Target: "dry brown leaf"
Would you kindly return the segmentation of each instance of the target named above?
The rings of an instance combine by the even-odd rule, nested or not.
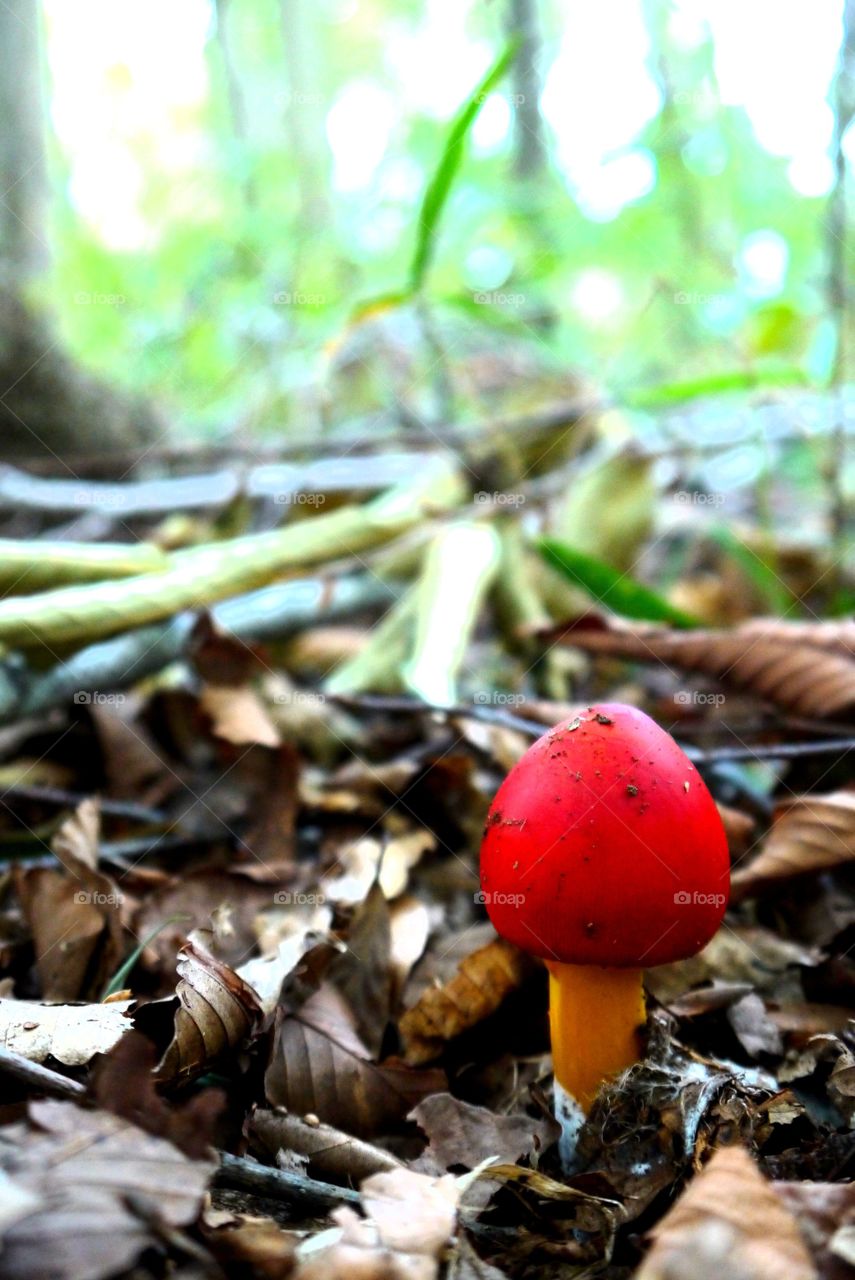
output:
[[[431,1095],[418,1105],[409,1117],[419,1125],[429,1140],[429,1145],[415,1167],[428,1172],[452,1171],[459,1169],[472,1170],[490,1160],[497,1160],[504,1165],[513,1164],[525,1157],[535,1161],[560,1137],[560,1126],[550,1117],[532,1118],[524,1114],[498,1115],[483,1107],[471,1105],[447,1093]],[[468,1207],[484,1207],[498,1186],[489,1176],[478,1179],[466,1193],[465,1200]]]
[[[824,1280],[843,1280],[851,1275],[850,1268],[855,1260],[852,1248],[852,1235],[855,1224],[855,1187],[852,1183],[796,1182],[772,1182],[775,1193],[795,1218]]]
[[[274,1162],[280,1151],[291,1152],[308,1158],[307,1171],[313,1177],[341,1182],[346,1185],[359,1182],[375,1173],[403,1166],[393,1154],[324,1123],[308,1123],[301,1116],[278,1110],[258,1109],[252,1115],[248,1123],[248,1136],[253,1148],[267,1157],[268,1162]]]
[[[532,961],[516,948],[500,938],[467,956],[459,966],[457,974],[442,988],[427,988],[413,1008],[406,1012],[400,1022],[400,1032],[407,1062],[415,1064],[426,1063],[439,1056],[446,1042],[477,1024],[496,1011],[504,999],[522,984],[532,967]]]
[[[818,1276],[793,1215],[786,1209],[744,1149],[735,1147],[719,1150],[664,1217],[652,1230],[653,1245],[636,1274],[635,1280],[693,1280],[700,1275],[719,1275],[735,1280],[814,1280]]]
[[[346,949],[334,957],[325,976],[345,999],[352,1013],[358,1035],[374,1059],[378,1058],[380,1050],[392,1012],[393,980],[390,957],[391,932],[389,906],[380,883],[375,883],[352,917],[348,931]]]
[[[751,846],[756,832],[756,820],[751,816],[736,808],[717,802],[716,806],[726,832],[731,861],[735,862],[744,857]]]
[[[19,900],[32,931],[41,991],[45,999],[53,1001],[72,1001],[82,997],[99,997],[104,986],[123,958],[122,927],[120,917],[121,895],[109,878],[81,864],[73,877],[50,868],[15,869]]]
[[[152,1136],[106,1112],[85,1111],[67,1102],[43,1101],[29,1105],[29,1122],[5,1128],[0,1159],[14,1186],[35,1197],[34,1211],[5,1228],[0,1273],[5,1280],[29,1280],[34,1276],[50,1276],[57,1280],[94,1280],[126,1270],[145,1248],[158,1242],[153,1220],[172,1228],[188,1225],[197,1217],[208,1182],[216,1168],[215,1160],[190,1160],[167,1140]]]
[[[209,684],[204,687],[200,696],[200,707],[210,718],[212,732],[218,737],[237,745],[248,745],[253,744],[274,748],[280,745],[280,735],[272,721],[261,698],[252,688],[247,686],[235,687]]]
[[[207,1245],[223,1267],[226,1275],[252,1277],[256,1280],[279,1280],[290,1275],[295,1264],[296,1236],[285,1231],[269,1218],[230,1214],[217,1210],[208,1210],[203,1214],[202,1231]]]
[[[350,1208],[339,1209],[332,1214],[340,1229],[339,1236],[330,1245],[300,1263],[295,1280],[340,1280],[344,1275],[359,1280],[435,1280],[439,1273],[440,1260],[455,1230],[460,1191],[455,1179],[449,1176],[437,1179],[403,1169],[375,1174],[361,1185],[361,1199],[366,1218],[362,1219]]]
[[[176,994],[179,1004],[175,1014],[173,1038],[157,1068],[158,1079],[173,1081],[186,1079],[198,1074],[228,1050],[234,1050],[250,1038],[262,1020],[262,1009],[255,991],[231,969],[208,952],[197,942],[190,941],[182,949],[177,964],[179,976]],[[143,1026],[146,1006],[137,1015],[136,1021]]]
[[[132,1027],[132,1021],[124,1015],[133,1001],[125,1000],[104,1004],[48,1004],[0,998],[0,1046],[34,1062],[43,1063],[50,1057],[69,1067],[87,1066],[95,1054],[108,1052]]]
[[[657,662],[677,670],[698,671],[768,701],[796,715],[817,718],[839,716],[855,706],[855,661],[845,653],[811,644],[790,635],[757,633],[746,629],[673,631],[662,627],[630,627],[587,615],[580,620],[539,633],[543,640],[581,648],[587,652],[645,662]]]
[[[748,635],[761,635],[765,637],[784,640],[789,643],[806,644],[855,656],[855,621],[848,619],[840,621],[789,622],[773,618],[756,618],[745,621],[739,629]]]
[[[98,869],[100,826],[100,805],[96,798],[86,798],[78,807],[59,827],[51,843],[51,847],[58,860],[71,874],[76,875],[82,866],[94,870]]]
[[[732,876],[732,897],[736,901],[755,894],[766,886],[801,875],[826,870],[855,859],[855,791],[842,790],[822,795],[805,795],[786,802],[778,808],[771,829],[759,854],[748,867],[735,870]]]
[[[435,1070],[416,1070],[404,1063],[392,1060],[379,1064],[372,1062],[370,1053],[356,1032],[352,1012],[336,989],[326,984],[307,1000],[297,1014],[283,1016],[277,1027],[271,1059],[265,1077],[266,1100],[300,1114],[313,1113],[329,1124],[368,1139],[399,1123],[423,1097],[446,1088],[445,1073]]]

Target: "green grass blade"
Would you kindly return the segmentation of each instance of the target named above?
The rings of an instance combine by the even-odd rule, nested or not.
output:
[[[487,97],[498,85],[512,63],[518,48],[518,42],[514,40],[509,43],[452,121],[438,165],[426,188],[418,216],[418,232],[410,270],[409,287],[414,294],[421,289],[434,252],[440,219],[462,159],[465,141]]]
[[[165,919],[146,936],[131,953],[115,973],[106,986],[101,997],[103,1001],[125,988],[125,981],[136,964],[145,948],[170,924],[189,921],[191,916],[183,914],[176,914]]]
[[[698,625],[698,620],[672,605],[664,598],[635,579],[594,556],[577,550],[558,540],[551,538],[541,538],[536,545],[548,564],[563,574],[569,581],[615,613],[634,619],[670,623],[677,627],[688,628]]]

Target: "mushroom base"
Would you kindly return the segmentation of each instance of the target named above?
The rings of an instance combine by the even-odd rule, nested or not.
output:
[[[549,962],[550,982],[550,1024],[554,1072],[557,1083],[587,1111],[603,1083],[638,1061],[642,1051],[641,1030],[646,1018],[646,1012],[641,970],[577,965]]]

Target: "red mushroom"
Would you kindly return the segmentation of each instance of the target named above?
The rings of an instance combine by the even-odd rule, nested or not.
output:
[[[641,969],[695,955],[716,932],[725,911],[729,889],[729,857],[725,832],[715,804],[697,771],[674,740],[649,717],[633,707],[608,703],[588,708],[538,739],[508,774],[490,808],[481,851],[481,896],[497,932],[526,951],[544,959],[550,971],[550,1023],[556,1083],[586,1112],[603,1081],[629,1066],[640,1057],[640,1030],[646,1018]]]

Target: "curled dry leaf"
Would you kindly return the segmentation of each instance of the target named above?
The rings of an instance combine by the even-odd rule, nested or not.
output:
[[[175,992],[179,1005],[175,1015],[173,1038],[157,1068],[159,1079],[173,1081],[190,1078],[198,1074],[228,1050],[233,1051],[249,1038],[262,1021],[262,1008],[255,991],[232,970],[192,940],[183,947],[178,960],[179,982]],[[136,1017],[142,1025],[145,1017],[145,1006]]]
[[[132,1021],[125,1015],[132,1002],[126,999],[105,1004],[48,1004],[0,998],[0,1045],[34,1062],[44,1063],[49,1057],[69,1067],[86,1066],[97,1053],[107,1053],[132,1027]]]
[[[271,1059],[264,1079],[267,1102],[302,1114],[314,1113],[325,1122],[361,1137],[368,1137],[398,1123],[424,1097],[447,1087],[443,1071],[417,1070],[395,1059],[376,1064],[356,1030],[352,1012],[336,988],[325,984],[294,1014],[281,1016],[276,1031]]]
[[[57,1280],[93,1280],[125,1271],[145,1248],[157,1243],[155,1221],[175,1229],[195,1221],[216,1161],[189,1159],[170,1143],[105,1112],[85,1111],[67,1102],[42,1101],[29,1106],[29,1122],[5,1128],[0,1160],[14,1187],[35,1198],[30,1213],[5,1227],[0,1273],[5,1280],[21,1280],[48,1275]]]
[[[788,634],[780,636],[752,632],[741,627],[730,630],[700,629],[680,632],[658,627],[629,627],[586,614],[582,619],[539,633],[542,639],[551,643],[557,640],[588,652],[645,662],[657,662],[680,670],[697,671],[752,694],[796,715],[818,718],[840,716],[855,705],[855,661],[847,654],[802,641]]]
[[[259,1109],[254,1112],[248,1123],[248,1135],[252,1147],[273,1162],[281,1150],[308,1157],[307,1173],[321,1180],[332,1180],[346,1184],[359,1182],[377,1172],[402,1167],[400,1161],[390,1153],[324,1123],[308,1123],[302,1117],[280,1110]]]
[[[296,1273],[296,1280],[340,1280],[344,1276],[358,1276],[360,1280],[435,1280],[439,1273],[440,1259],[455,1230],[460,1190],[454,1177],[431,1178],[403,1168],[374,1175],[361,1185],[361,1202],[366,1217],[362,1219],[350,1208],[341,1208],[332,1214],[340,1230],[329,1245],[301,1263]]]
[[[690,1280],[699,1275],[719,1275],[748,1280],[816,1280],[817,1273],[792,1213],[786,1208],[744,1149],[736,1147],[719,1150],[660,1222],[652,1229],[653,1246],[636,1274],[636,1280]]]
[[[461,963],[455,976],[442,988],[428,988],[400,1021],[400,1031],[407,1061],[414,1064],[429,1062],[439,1056],[446,1042],[477,1024],[496,1011],[504,999],[520,986],[532,968],[532,961],[516,948],[503,940],[497,939],[469,955]]]
[[[855,791],[842,790],[822,795],[804,795],[787,802],[778,808],[769,834],[759,854],[748,867],[735,870],[732,876],[732,897],[736,900],[755,895],[766,886],[808,873],[822,871],[855,860]]]

